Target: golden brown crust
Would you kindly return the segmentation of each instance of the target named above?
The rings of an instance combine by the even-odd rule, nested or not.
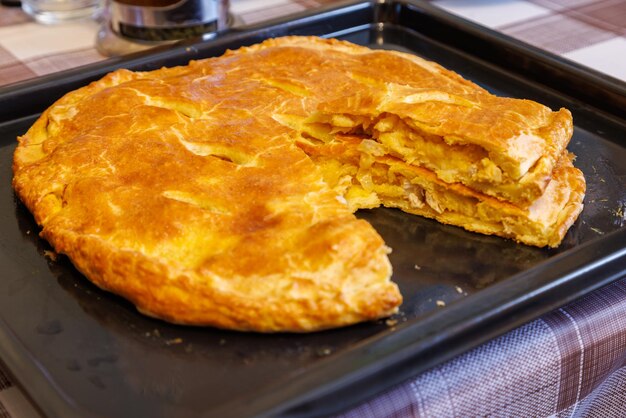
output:
[[[98,286],[128,298],[141,312],[173,322],[243,330],[307,332],[379,318],[394,313],[402,300],[396,285],[390,282],[391,268],[384,243],[370,225],[354,217],[351,212],[361,207],[394,206],[483,233],[496,234],[534,245],[557,245],[581,209],[585,181],[567,158],[557,164],[571,133],[571,118],[567,111],[553,112],[537,103],[494,98],[479,87],[440,66],[406,54],[374,51],[344,42],[304,37],[289,37],[269,41],[184,66],[145,72],[115,71],[100,80],[64,96],[47,110],[20,140],[14,156],[14,189],[42,227],[42,236]],[[429,110],[445,119],[429,133],[428,141],[443,137],[444,147],[473,147],[514,168],[525,164],[516,147],[535,143],[518,135],[527,130],[537,137],[541,155],[526,174],[498,182],[489,177],[487,190],[444,180],[438,170],[407,158],[368,129],[344,134],[346,117],[396,115],[409,132],[417,132]],[[488,196],[492,189],[511,187],[513,196],[529,174],[527,204],[518,205]],[[417,103],[424,91],[440,99],[452,94],[478,105],[453,107],[434,100]],[[485,134],[476,122],[485,119],[498,128]],[[369,187],[386,177],[384,192]],[[503,219],[497,226],[483,220],[496,215]],[[462,210],[452,210],[464,199],[473,203]],[[374,65],[399,70],[371,72]],[[425,194],[417,196],[417,184]],[[408,96],[414,103],[401,103]]]
[[[400,124],[414,134],[403,143],[396,138],[384,144],[388,153],[433,170],[447,183],[461,182],[486,194],[518,204],[528,205],[542,194],[549,181],[549,177],[572,134],[573,126],[570,112],[564,108],[555,113],[537,102],[493,96],[480,87],[437,65],[413,56],[393,51],[373,51],[366,48],[342,44],[338,51],[336,43],[319,40],[303,45],[301,39],[283,38],[271,43],[287,48],[295,44],[301,48],[316,51],[322,56],[343,54],[338,59],[321,61],[315,64],[324,65],[324,81],[317,80],[314,75],[301,74],[299,69],[284,70],[286,79],[297,79],[306,85],[324,84],[324,91],[333,92],[321,99],[315,113],[300,124],[328,124],[333,130],[348,133],[363,131],[376,138],[390,131],[397,134]],[[440,150],[433,156],[419,152],[421,147],[416,141]],[[441,166],[444,162],[451,163],[456,155],[465,156],[460,164]],[[476,149],[472,156],[466,154],[469,147]],[[395,120],[390,127],[389,116],[394,116]],[[388,123],[378,124],[382,118]]]
[[[120,71],[75,93],[71,93],[46,112],[21,140],[14,159],[14,188],[42,226],[42,235],[61,253],[67,254],[80,271],[101,287],[129,298],[142,312],[174,322],[255,331],[311,331],[379,318],[394,313],[402,300],[395,284],[389,281],[391,270],[383,241],[367,222],[357,220],[320,179],[317,169],[301,150],[295,147],[279,126],[273,126],[272,137],[244,119],[228,123],[234,112],[215,110],[209,118],[201,115],[202,108],[192,103],[153,94],[162,86],[159,81],[146,79],[145,75]],[[164,70],[176,77],[183,71]],[[110,80],[121,83],[113,89]]]

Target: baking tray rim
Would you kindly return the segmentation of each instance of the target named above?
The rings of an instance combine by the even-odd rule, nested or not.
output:
[[[513,276],[522,279],[537,280],[533,275],[537,269],[551,269],[556,265],[559,273],[550,273],[558,276],[556,280],[548,280],[544,290],[524,299],[524,303],[528,304],[545,296],[567,277],[581,281],[609,266],[615,267],[616,263],[626,260],[626,227],[597,238],[551,258],[528,270]],[[279,400],[272,405],[263,405],[260,415],[275,414],[301,415],[297,407],[323,398],[330,391],[344,389],[354,381],[376,374],[381,367],[391,367],[412,359],[420,353],[415,351],[415,345],[411,343],[413,334],[407,330],[416,332],[414,325],[420,324],[407,324],[398,328],[392,336],[396,341],[397,348],[394,353],[379,354],[386,360],[369,363],[367,368],[356,369],[327,384],[308,391],[305,395]],[[24,355],[15,351],[20,343],[12,337],[10,327],[6,324],[4,318],[0,318],[0,341],[11,340],[14,346],[8,347],[6,343],[0,344],[0,357],[16,360],[23,365],[11,369],[31,369],[30,373],[36,373],[37,368],[34,359],[18,359]],[[601,279],[590,280],[576,292],[544,306],[544,311],[568,302],[586,293],[620,278],[625,273],[619,269],[604,272]],[[75,404],[57,393],[59,400],[48,394],[47,405],[56,404],[51,410],[78,413]],[[450,305],[446,310],[434,313],[420,322],[432,322],[443,316],[450,316],[462,307],[462,303]],[[484,291],[498,292],[505,283],[497,283],[484,290],[459,302],[470,301],[476,303],[490,295]],[[389,336],[376,335],[358,348],[360,350],[371,350],[371,344],[383,344],[382,339],[389,340]],[[570,267],[561,265],[573,259],[591,261],[572,271],[564,272]],[[519,315],[513,323],[518,325],[544,312],[536,311],[531,314]],[[337,359],[330,358],[316,370],[318,374],[322,368],[331,368],[336,365]],[[325,9],[304,14],[298,18],[304,19],[308,16],[320,16],[329,11]],[[377,6],[361,1],[348,3],[347,10],[354,5],[361,8],[366,4],[373,8]],[[120,62],[106,62],[96,67],[103,68],[118,64]],[[261,31],[268,30],[266,26],[250,29],[251,34]],[[505,332],[517,326],[509,324],[508,329],[502,328],[497,333]],[[248,33],[244,31],[235,34],[240,38]],[[331,9],[336,13],[343,5]],[[80,416],[86,416],[85,411],[80,411]],[[376,11],[372,8],[372,16],[376,16]],[[342,356],[353,354],[350,350]],[[41,387],[45,387],[45,382],[39,382]],[[396,2],[404,4],[417,2]],[[439,337],[436,344],[442,344]],[[298,389],[301,384],[292,386]],[[37,387],[31,383],[29,388]],[[287,19],[285,23],[294,22]],[[268,387],[267,391],[274,390]]]

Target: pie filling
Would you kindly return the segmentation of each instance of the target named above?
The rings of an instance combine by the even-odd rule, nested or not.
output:
[[[376,152],[381,155],[388,155],[401,159],[407,164],[424,167],[434,172],[441,181],[448,183],[461,183],[484,194],[522,206],[527,206],[541,195],[550,179],[551,169],[541,154],[529,152],[523,163],[525,170],[521,177],[513,178],[503,167],[501,156],[497,156],[476,144],[463,143],[456,139],[431,134],[423,130],[412,121],[389,113],[383,113],[375,118],[364,116],[340,114],[336,115],[316,114],[298,123],[300,129],[311,137],[327,142],[336,134],[364,135],[379,144]]]
[[[557,246],[575,219],[571,216],[574,210],[578,214],[582,208],[575,208],[582,195],[570,192],[570,185],[577,182],[579,171],[573,167],[567,151],[562,157],[558,168],[554,170],[552,180],[542,195],[526,208],[488,196],[459,183],[448,184],[438,176],[436,171],[409,163],[403,158],[387,152],[383,144],[364,134],[359,135],[327,132],[325,142],[317,138],[326,127],[318,125],[307,132],[302,132],[295,141],[321,168],[326,183],[345,199],[352,211],[364,208],[373,208],[381,206],[398,208],[406,212],[434,219],[442,223],[460,226],[470,231],[510,238],[526,244],[540,246]],[[310,136],[310,132],[316,133],[317,137]]]

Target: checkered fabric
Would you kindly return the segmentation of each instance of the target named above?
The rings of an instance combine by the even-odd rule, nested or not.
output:
[[[626,417],[626,278],[624,278],[413,378],[340,415],[344,417],[472,417],[476,416],[515,417]],[[433,4],[458,15],[598,70],[618,79],[626,80],[626,0],[436,0]],[[98,23],[85,22],[60,26],[44,26],[36,24],[19,9],[0,6],[0,86],[104,59],[93,47]],[[243,24],[257,23],[272,18],[313,8],[333,1],[313,0],[231,0],[232,11]],[[0,418],[36,418],[40,416],[0,364]]]
[[[484,0],[437,0],[432,3],[450,12],[509,35],[518,39],[614,77],[626,81],[626,13],[626,0],[506,0],[502,1]]]
[[[453,359],[393,388],[337,418],[419,417],[579,417],[626,417],[626,279],[622,279],[561,308]]]

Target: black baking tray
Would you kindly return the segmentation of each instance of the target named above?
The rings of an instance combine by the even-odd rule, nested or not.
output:
[[[225,32],[214,39],[190,41],[144,53],[111,60],[0,89],[0,357],[42,413],[54,417],[179,417],[324,416],[337,413],[460,353],[626,275],[626,126],[623,113],[626,101],[625,84],[445,13],[423,1],[341,2],[333,6],[242,30]],[[578,155],[576,165],[584,171],[588,185],[584,212],[557,249],[538,249],[495,237],[479,235],[390,209],[359,211],[357,215],[371,222],[394,252],[390,255],[396,281],[405,299],[399,314],[392,318],[308,335],[239,333],[213,329],[176,326],[142,316],[126,301],[93,287],[63,256],[55,257],[46,242],[38,238],[38,226],[11,190],[11,163],[16,136],[25,132],[41,111],[64,93],[119,67],[147,70],[220,54],[227,49],[255,43],[269,37],[293,34],[331,36],[374,47],[407,51],[441,63],[499,95],[533,99],[554,108],[567,107],[573,112],[576,127],[569,149]]]

